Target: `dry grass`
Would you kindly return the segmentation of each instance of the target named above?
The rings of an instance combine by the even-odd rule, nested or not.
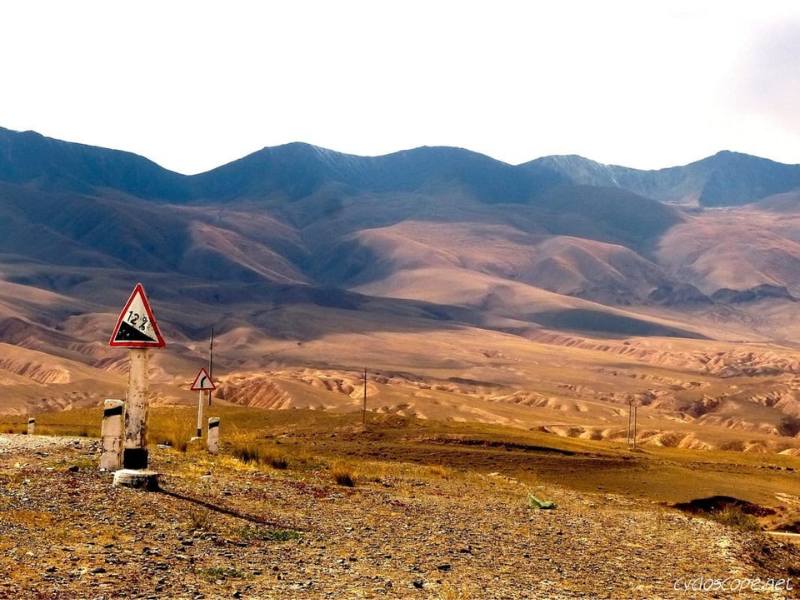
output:
[[[710,513],[711,518],[723,524],[733,528],[751,532],[760,531],[762,529],[757,519],[753,516],[746,513],[739,508],[734,506],[728,506],[722,510]]]
[[[209,510],[205,509],[193,509],[189,511],[189,526],[190,530],[208,530],[211,523],[211,514]]]
[[[470,600],[473,598],[477,598],[469,588],[465,586],[456,586],[450,583],[445,583],[439,591],[438,596],[439,600]]]
[[[736,496],[747,488],[747,500],[769,506],[776,491],[800,496],[800,482],[795,475],[800,468],[800,459],[785,456],[648,447],[645,452],[634,455],[612,444],[590,440],[580,440],[488,424],[430,421],[373,413],[368,431],[361,430],[360,415],[308,410],[277,411],[217,405],[208,414],[222,418],[222,453],[203,466],[207,470],[220,461],[230,460],[245,468],[289,469],[289,477],[300,477],[323,469],[332,478],[334,468],[344,464],[344,485],[384,484],[401,485],[421,481],[441,486],[447,481],[467,486],[482,483],[475,478],[494,471],[513,476],[524,484],[556,483],[582,491],[627,494],[670,503],[698,497],[698,488],[707,493]],[[149,438],[152,444],[166,442],[181,451],[194,432],[195,407],[154,407],[150,412]],[[37,414],[37,432],[98,435],[101,415],[99,408]],[[25,416],[0,420],[0,430],[24,428]],[[645,479],[635,475],[644,467],[653,475]],[[198,445],[196,463],[206,454]]]
[[[235,442],[231,444],[231,452],[234,457],[247,464],[267,465],[280,470],[289,468],[289,458],[279,450],[267,447],[263,444],[255,442]]]
[[[331,466],[331,475],[336,484],[345,487],[355,487],[357,480],[357,474],[355,470],[351,465],[343,463],[336,463]]]
[[[190,441],[195,432],[195,428],[192,423],[187,419],[185,414],[171,412],[164,415],[153,416],[150,426],[150,440],[155,443],[168,445],[181,452],[186,452]]]
[[[444,479],[449,479],[453,477],[453,471],[441,465],[434,465],[429,467],[428,468],[428,472],[432,475]]]

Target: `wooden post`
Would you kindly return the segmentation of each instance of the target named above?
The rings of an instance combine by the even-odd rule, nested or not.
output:
[[[124,402],[122,400],[110,399],[104,400],[104,408],[101,428],[102,452],[100,460],[100,468],[109,471],[115,471],[120,469],[122,459],[123,417]]]
[[[35,431],[36,421],[34,417],[29,417],[27,423],[27,435],[34,435]]]
[[[207,444],[208,452],[212,454],[217,454],[219,451],[219,437],[220,419],[216,417],[210,417],[208,421]]]
[[[148,465],[147,434],[147,419],[149,403],[148,366],[148,349],[131,349],[129,352],[130,364],[127,406],[125,413],[125,436],[123,456],[123,468],[128,469],[146,469]]]
[[[637,441],[636,437],[637,433],[637,416],[638,407],[634,402],[633,407],[633,429],[632,440],[633,448],[635,451]]]
[[[199,393],[198,408],[196,426],[196,438],[202,438],[203,432],[204,412],[205,400],[204,395],[204,391],[200,389]],[[210,392],[209,395],[210,398]]]

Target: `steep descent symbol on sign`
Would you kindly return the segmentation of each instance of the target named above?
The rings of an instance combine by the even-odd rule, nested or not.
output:
[[[192,385],[191,390],[194,391],[211,390],[215,390],[216,388],[213,382],[207,372],[205,368],[201,368]]]
[[[112,346],[118,346],[132,348],[164,347],[165,343],[151,309],[143,285],[137,284],[119,317],[113,334],[109,343]]]

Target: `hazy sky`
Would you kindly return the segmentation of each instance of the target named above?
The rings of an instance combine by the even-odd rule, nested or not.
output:
[[[298,140],[356,154],[379,154],[421,145],[460,145],[515,164],[546,154],[577,153],[605,162],[652,168],[688,162],[722,149],[738,150],[800,164],[800,4],[797,0],[725,1],[518,1],[296,1],[64,1],[8,0],[0,3],[0,66],[0,127],[33,129],[50,136],[137,152],[185,174],[205,170],[266,146]]]

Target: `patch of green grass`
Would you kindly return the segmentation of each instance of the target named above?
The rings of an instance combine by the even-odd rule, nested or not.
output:
[[[527,503],[529,508],[533,509],[548,510],[555,509],[556,505],[554,502],[540,499],[532,493],[529,493]]]
[[[255,540],[275,542],[283,542],[300,539],[301,533],[297,531],[289,529],[269,529],[262,527],[249,526],[244,528],[240,531],[240,536],[243,541],[251,541]]]
[[[198,573],[205,578],[211,581],[230,579],[239,579],[245,577],[245,573],[233,567],[215,567],[201,568]]]

